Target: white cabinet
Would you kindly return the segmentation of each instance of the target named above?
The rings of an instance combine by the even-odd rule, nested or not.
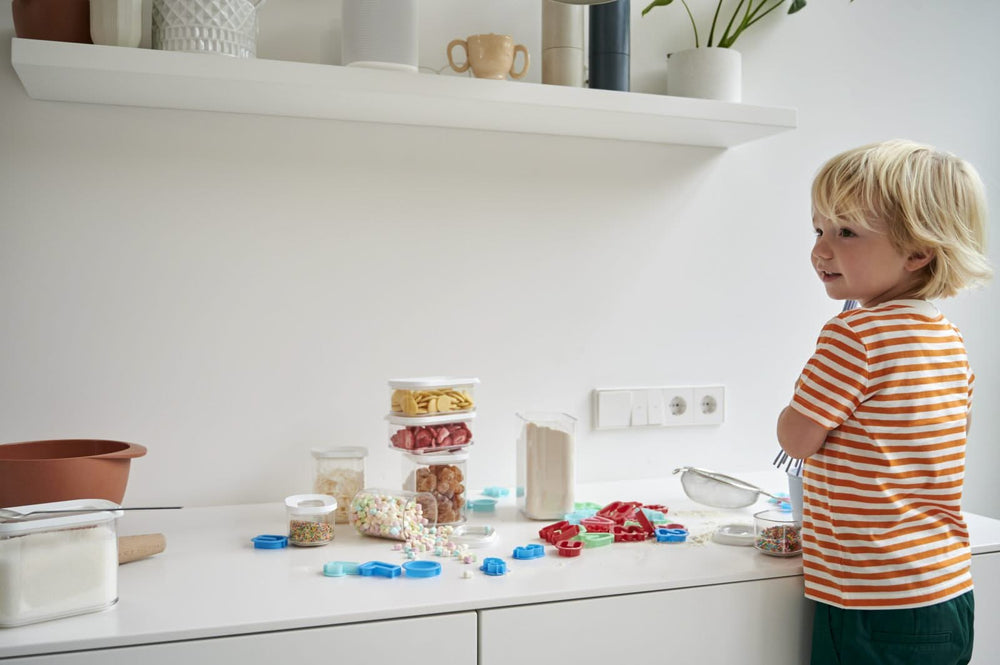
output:
[[[631,665],[673,663],[767,663],[771,665],[799,665],[808,662],[812,613],[812,603],[804,599],[801,576],[768,580],[718,585],[480,611],[480,665],[508,665],[512,662],[598,664],[627,662]]]
[[[1000,614],[1000,552],[978,554],[972,557],[972,568],[976,606],[975,611],[975,641],[972,665],[994,665],[1000,662],[1000,635],[996,628]]]
[[[154,644],[10,659],[1,661],[6,665],[116,665],[175,665],[182,663],[193,665],[211,664],[266,665],[300,663],[405,663],[409,665],[463,665],[477,663],[477,620],[475,611],[452,614],[342,625],[317,628]]]

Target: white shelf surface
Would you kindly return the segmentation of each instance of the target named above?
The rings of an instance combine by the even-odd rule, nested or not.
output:
[[[12,64],[30,97],[41,100],[314,118],[583,137],[727,148],[796,128],[796,110],[660,95],[587,89],[509,81],[500,81],[260,59],[238,59],[221,56],[12,38]]]

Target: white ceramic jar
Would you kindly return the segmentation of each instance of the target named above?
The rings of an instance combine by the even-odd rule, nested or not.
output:
[[[91,37],[94,44],[127,47],[139,47],[142,35],[142,0],[90,0],[90,25]]]

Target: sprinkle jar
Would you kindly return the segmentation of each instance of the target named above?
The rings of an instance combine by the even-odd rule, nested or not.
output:
[[[770,556],[788,557],[800,555],[802,550],[801,535],[801,522],[794,519],[791,513],[777,510],[766,510],[754,514],[755,531],[754,536],[754,544],[757,550]]]
[[[367,448],[358,446],[344,446],[321,449],[313,449],[311,452],[316,462],[313,489],[314,493],[332,496],[337,498],[336,523],[348,523],[348,507],[353,496],[364,487],[365,471],[365,459],[367,455]]]
[[[350,502],[349,521],[361,535],[365,535],[397,540],[406,541],[418,536],[425,530],[435,526],[437,521],[437,502],[431,493],[371,488],[366,488],[356,494]]]
[[[289,522],[289,528],[288,539],[290,544],[298,546],[317,546],[326,545],[334,539],[334,534],[335,513],[338,503],[336,498],[322,494],[303,494],[290,496],[285,499],[286,511]]]

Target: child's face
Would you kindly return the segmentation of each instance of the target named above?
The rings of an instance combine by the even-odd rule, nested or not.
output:
[[[922,267],[893,246],[881,226],[869,230],[842,220],[831,220],[814,212],[814,225],[816,239],[811,255],[813,266],[824,285],[828,296],[837,300],[857,300],[862,306],[869,307],[894,299],[910,297],[917,288],[917,270]]]

